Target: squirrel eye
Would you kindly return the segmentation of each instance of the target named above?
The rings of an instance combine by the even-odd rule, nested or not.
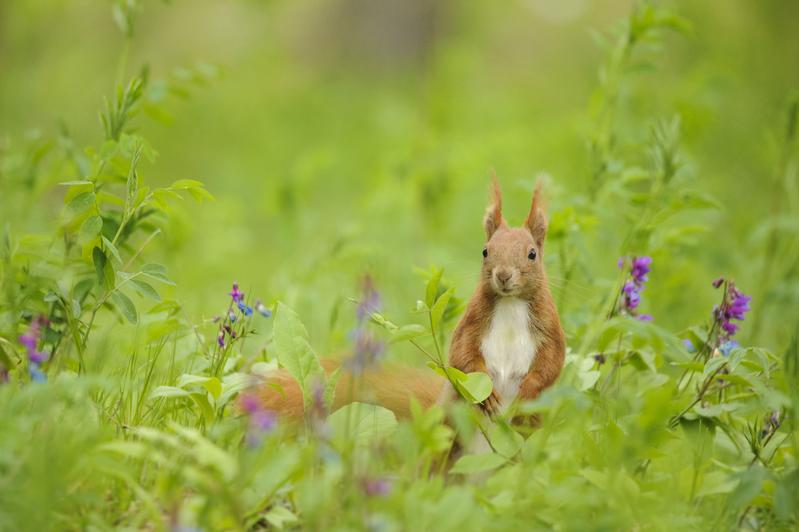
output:
[[[528,258],[531,260],[535,260],[537,255],[535,250],[531,250],[528,255]]]
[[[484,248],[482,252],[482,256],[485,258],[487,257],[488,253],[487,248]]]

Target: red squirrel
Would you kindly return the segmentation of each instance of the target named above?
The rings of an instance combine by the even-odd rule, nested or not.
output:
[[[530,211],[522,227],[509,227],[502,216],[502,199],[499,185],[495,177],[493,183],[493,201],[486,211],[483,223],[486,235],[480,281],[452,337],[449,356],[449,364],[467,373],[476,371],[485,372],[491,377],[493,388],[491,395],[481,405],[487,413],[494,414],[507,407],[517,398],[524,400],[534,399],[557,379],[563,366],[565,354],[565,336],[549,288],[543,262],[543,253],[547,222],[541,204],[540,184],[535,188]]]
[[[521,228],[509,228],[502,215],[502,201],[498,181],[493,179],[493,202],[487,209],[484,220],[486,236],[480,281],[452,337],[449,354],[449,364],[465,372],[481,371],[489,374],[493,384],[493,392],[480,406],[492,416],[507,407],[517,398],[528,400],[535,398],[559,376],[565,357],[565,337],[548,285],[543,263],[543,248],[547,226],[540,199],[540,185],[535,189],[530,212]],[[336,388],[334,409],[355,400],[377,403],[392,410],[400,417],[409,417],[410,398],[415,397],[424,407],[454,396],[450,387],[444,388],[444,380],[431,372],[385,365],[380,369],[367,371],[360,376],[359,386],[352,386],[352,375],[343,371]],[[296,382],[284,371],[277,371],[268,380],[279,387],[265,386],[262,393],[265,407],[294,418],[303,416],[302,395]],[[338,364],[330,360],[322,360],[327,372],[332,372]]]

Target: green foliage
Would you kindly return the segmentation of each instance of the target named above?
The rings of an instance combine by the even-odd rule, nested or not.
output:
[[[797,168],[799,97],[789,93],[777,126],[770,126],[759,102],[785,98],[788,67],[753,68],[732,84],[709,48],[713,43],[770,42],[748,18],[730,33],[699,7],[685,5],[686,17],[658,4],[640,3],[614,31],[596,36],[604,55],[586,114],[561,103],[589,93],[578,45],[569,49],[577,60],[550,65],[574,81],[546,90],[510,50],[529,50],[530,3],[495,14],[478,5],[440,7],[453,29],[428,50],[419,35],[411,35],[423,68],[385,59],[410,45],[398,41],[375,56],[393,66],[390,76],[324,67],[325,56],[309,50],[331,46],[330,56],[361,57],[322,41],[306,48],[322,75],[273,43],[217,51],[231,57],[232,78],[194,103],[187,96],[220,75],[216,68],[203,63],[154,79],[148,66],[127,79],[131,50],[167,47],[158,37],[160,8],[171,14],[189,8],[115,0],[109,10],[124,39],[115,73],[105,66],[88,75],[74,62],[43,58],[48,80],[60,67],[94,99],[90,78],[117,82],[97,118],[81,103],[35,92],[37,66],[9,61],[1,95],[34,91],[49,122],[55,101],[64,120],[55,133],[7,134],[0,142],[0,493],[0,530],[359,529],[411,530],[558,529],[791,529],[797,527],[799,390]],[[509,221],[527,212],[537,164],[554,166],[544,179],[550,223],[544,259],[570,348],[556,386],[490,420],[477,407],[493,390],[488,374],[461,372],[447,364],[447,341],[477,280],[486,167],[500,167]],[[409,417],[400,419],[368,391],[373,373],[354,371],[352,327],[373,327],[393,360],[377,373],[408,364],[426,377],[437,375],[463,399],[424,409],[411,397]],[[709,285],[722,272],[756,297],[735,345],[726,343],[711,313],[720,296]],[[622,309],[620,293],[628,271],[614,269],[618,257],[653,256],[654,263],[642,305],[655,319],[643,322]],[[293,423],[264,410],[258,398],[268,385],[280,397],[288,391],[264,379],[281,368],[302,392],[302,422]],[[268,5],[231,9],[243,42],[253,43],[251,16],[284,22],[311,15]],[[357,322],[347,306],[351,281],[369,269],[383,297],[385,311],[359,304]],[[26,27],[45,18],[40,8],[8,4],[0,12]],[[501,33],[509,70],[472,42]],[[234,275],[246,279],[242,291],[269,295],[275,307],[248,296],[223,299]],[[15,128],[40,113],[38,106],[4,106]],[[773,18],[771,30],[782,57],[790,31]],[[345,382],[360,401],[342,405],[335,395]],[[169,33],[169,50],[181,51],[192,36]],[[782,73],[772,88],[756,77],[771,70]],[[168,109],[176,98],[189,110],[177,120]],[[424,85],[421,107],[410,95],[409,83]],[[101,51],[76,50],[89,65]],[[752,94],[722,93],[739,84]],[[342,367],[330,373],[328,355]],[[163,132],[149,120],[173,126]]]

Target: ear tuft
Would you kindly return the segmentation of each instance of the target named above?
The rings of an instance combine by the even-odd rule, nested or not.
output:
[[[488,207],[485,214],[483,223],[486,234],[486,240],[490,240],[495,231],[505,224],[502,214],[502,200],[500,186],[495,171],[492,170],[492,202]]]
[[[532,200],[531,209],[525,221],[525,226],[531,233],[538,247],[542,247],[546,235],[547,223],[541,198],[542,184],[540,180],[536,185]]]

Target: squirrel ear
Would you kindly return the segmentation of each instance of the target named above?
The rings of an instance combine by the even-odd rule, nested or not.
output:
[[[502,200],[500,187],[495,172],[492,171],[492,185],[493,197],[492,202],[488,207],[485,214],[483,223],[486,234],[486,240],[490,240],[495,231],[505,224],[502,214]]]
[[[547,221],[544,212],[541,199],[541,182],[539,181],[536,186],[532,200],[531,209],[525,221],[525,226],[531,233],[538,247],[542,248],[547,229]]]

